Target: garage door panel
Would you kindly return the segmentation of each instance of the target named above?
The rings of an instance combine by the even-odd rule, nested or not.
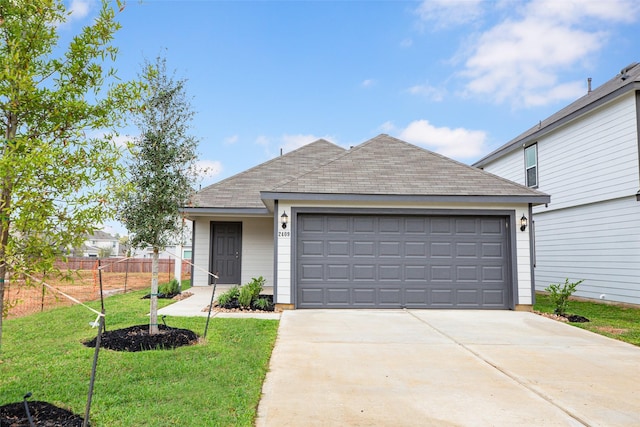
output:
[[[297,221],[296,303],[299,308],[345,308],[349,307],[370,308],[508,308],[510,299],[507,233],[504,217],[330,215],[313,214],[299,214]]]
[[[316,281],[320,281],[324,279],[324,265],[320,264],[301,264],[301,268],[299,273],[301,281],[311,280]]]
[[[353,241],[353,252],[354,256],[359,257],[375,257],[375,243],[372,241]]]
[[[427,256],[427,246],[426,242],[405,242],[404,246],[405,254],[404,254],[406,258],[413,257],[423,258]]]
[[[409,265],[405,267],[405,272],[404,281],[417,281],[424,282],[428,281],[427,268],[425,265]]]
[[[432,242],[430,246],[430,251],[429,255],[433,258],[443,258],[441,257],[452,258],[452,242]]]
[[[378,253],[380,257],[401,257],[401,242],[397,241],[384,241],[379,243]]]
[[[343,241],[331,240],[327,242],[327,256],[331,257],[334,256],[349,256],[349,248],[350,246],[349,241]]]
[[[402,274],[402,269],[401,265],[380,265],[378,268],[378,279],[388,281],[392,280],[395,281],[400,281],[403,279]]]
[[[345,281],[350,279],[350,270],[348,265],[344,265],[336,264],[338,265],[330,264],[327,267],[327,280],[332,281]]]

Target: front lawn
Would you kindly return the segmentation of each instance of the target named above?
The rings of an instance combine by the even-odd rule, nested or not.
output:
[[[274,320],[211,318],[206,341],[172,350],[159,350],[130,353],[100,349],[99,359],[90,417],[91,426],[184,426],[253,425],[264,379],[277,333],[278,321]],[[20,402],[27,392],[34,393],[30,400],[44,401],[70,410],[80,416],[84,415],[94,352],[94,348],[84,346],[82,342],[94,337],[97,330],[90,326],[96,315],[80,305],[4,321],[2,349],[0,355],[0,406],[13,402]],[[138,291],[105,299],[106,329],[113,330],[148,323],[149,299],[140,299],[148,291]],[[189,318],[167,317],[166,322],[169,327],[189,329],[201,336],[204,331],[206,318]],[[159,308],[172,302],[160,299]],[[99,311],[99,301],[89,305]]]
[[[616,305],[593,302],[570,300],[567,312],[569,314],[576,314],[587,318],[591,321],[584,323],[569,323],[572,325],[578,327],[609,337],[636,345],[640,347],[640,308],[625,307]],[[554,308],[547,294],[537,293],[536,298],[535,310],[546,313],[553,313]]]

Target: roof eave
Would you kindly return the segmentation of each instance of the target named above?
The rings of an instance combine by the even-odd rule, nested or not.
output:
[[[371,202],[407,202],[420,203],[439,202],[462,203],[501,203],[516,204],[529,203],[537,205],[550,203],[550,196],[545,194],[533,195],[397,195],[375,194],[355,194],[333,193],[305,193],[275,192],[265,191],[260,193],[263,201],[276,200],[301,201],[348,201]]]
[[[522,138],[518,137],[500,148],[477,161],[472,166],[480,168],[497,159],[513,151],[529,144],[549,133],[561,126],[601,106],[602,105],[631,91],[640,90],[640,82],[633,80],[630,84],[623,86],[597,99],[591,103],[563,117],[533,133]]]
[[[253,208],[231,207],[184,207],[180,210],[187,218],[205,216],[220,216],[224,215],[241,216],[270,216],[273,214],[266,208]]]

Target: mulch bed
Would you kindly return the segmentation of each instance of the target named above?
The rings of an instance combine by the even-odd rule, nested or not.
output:
[[[551,313],[540,312],[535,310],[534,313],[551,319],[563,322],[582,323],[589,322],[589,319],[579,315],[573,315],[575,314],[570,315],[568,314],[563,316]]]
[[[75,414],[67,410],[45,402],[39,401],[30,401],[28,404],[30,414],[36,426],[51,427],[82,427],[84,419],[80,416]],[[29,427],[28,419],[23,402],[17,402],[0,406],[0,427]]]
[[[159,325],[159,334],[149,335],[149,324],[138,325],[127,328],[103,332],[101,339],[100,347],[118,351],[122,351],[137,352],[138,351],[170,349],[197,343],[198,337],[195,332],[185,329],[173,328],[163,325]],[[83,343],[88,347],[95,347],[97,337]]]

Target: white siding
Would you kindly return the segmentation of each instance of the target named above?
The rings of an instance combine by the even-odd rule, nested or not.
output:
[[[557,130],[538,142],[538,166],[540,190],[551,195],[550,209],[557,209],[627,196],[635,194],[638,189],[638,148],[634,94],[630,94],[604,108],[586,115],[583,119]]]
[[[626,198],[560,210],[546,210],[535,215],[536,243],[536,290],[542,290],[552,283],[563,283],[567,277],[570,281],[585,280],[578,288],[577,296],[599,299],[604,295],[602,299],[640,304],[640,213],[640,207],[634,196]]]
[[[367,203],[338,203],[314,202],[310,201],[302,203],[296,203],[295,207],[376,208],[421,209],[436,209],[511,210],[515,211],[516,222],[524,214],[528,215],[528,205],[494,205],[488,206],[468,204],[458,204],[452,205],[440,204],[418,205],[411,203],[377,204]],[[525,232],[521,232],[519,228],[515,230],[516,242],[516,265],[511,267],[516,271],[518,283],[518,298],[516,304],[531,304],[531,278],[529,240],[529,229]],[[293,303],[292,294],[293,287],[291,274],[292,268],[292,234],[278,236],[278,263],[277,270],[278,274],[276,291],[278,303]],[[292,220],[291,203],[279,201],[279,216],[284,209]],[[291,231],[292,223],[287,230]]]
[[[261,276],[265,278],[267,286],[273,286],[274,282],[274,257],[273,234],[273,218],[269,217],[267,218],[253,218],[243,219],[242,236],[243,236],[242,247],[242,264],[241,269],[242,283],[248,283],[251,279]]]
[[[276,301],[280,304],[293,304],[292,296],[291,263],[292,246],[291,231],[292,227],[291,220],[292,220],[291,205],[284,202],[279,202],[279,210],[277,214],[279,218],[283,211],[286,211],[290,221],[288,228],[283,230],[282,228],[278,228],[277,249],[277,272]]]
[[[210,245],[210,218],[198,218],[193,221],[194,232],[193,249],[194,265],[192,279],[192,286],[205,286],[209,284],[207,271],[209,271],[210,263],[209,255]]]
[[[564,282],[565,278],[572,280],[585,279],[576,295],[597,299],[602,295],[608,300],[640,304],[640,235],[637,225],[640,220],[640,203],[636,201],[635,195],[639,187],[638,131],[636,121],[635,93],[630,93],[601,107],[539,139],[538,144],[538,161],[539,189],[552,197],[549,206],[534,206],[534,219],[536,223],[536,290],[542,290],[551,283]],[[519,183],[524,184],[524,149],[518,149],[486,165],[485,170]]]
[[[274,280],[273,217],[204,217],[194,220],[195,233],[194,246],[194,263],[193,286],[206,286],[208,282],[208,272],[210,264],[210,239],[211,221],[225,221],[242,222],[241,284],[248,283],[253,277],[264,276],[267,286],[273,286]]]

